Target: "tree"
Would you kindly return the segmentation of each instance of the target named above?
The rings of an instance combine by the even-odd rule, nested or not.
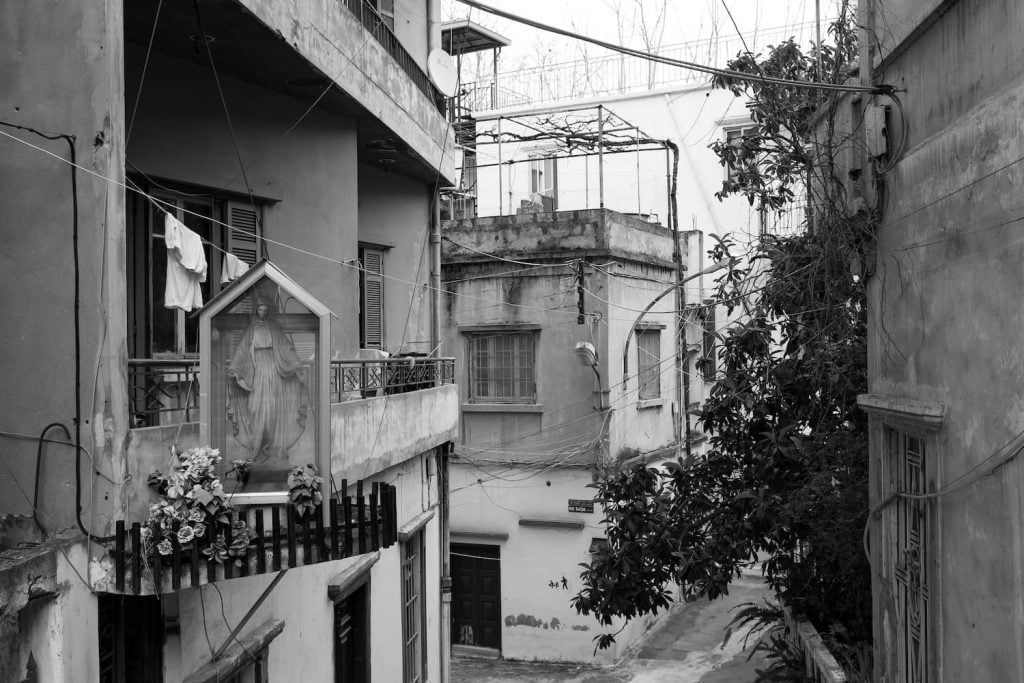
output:
[[[832,163],[842,141],[835,134],[835,102],[822,90],[718,77],[714,84],[746,97],[756,130],[736,144],[716,143],[712,147],[732,173],[717,196],[742,195],[765,211],[781,211],[801,193],[810,193],[815,227],[795,236],[763,236],[742,259],[728,236],[717,240],[710,257],[733,264],[718,280],[717,302],[745,313],[721,335],[716,383],[698,418],[710,437],[706,458],[606,473],[596,485],[596,500],[604,505],[608,547],[582,568],[583,587],[572,601],[577,610],[610,625],[615,617],[632,618],[668,607],[673,583],[688,597],[727,594],[731,582],[760,555],[768,583],[783,601],[824,629],[855,642],[871,642],[869,566],[862,550],[861,535],[867,516],[867,420],[856,404],[857,394],[866,391],[866,313],[863,280],[851,272],[851,264],[863,264],[871,244],[874,217],[868,212],[849,214]],[[743,52],[728,65],[731,70],[792,80],[844,82],[856,52],[852,21],[844,9],[831,31],[833,45],[819,48],[805,54],[792,39],[770,49],[765,58]],[[597,636],[598,648],[611,644],[615,634]]]

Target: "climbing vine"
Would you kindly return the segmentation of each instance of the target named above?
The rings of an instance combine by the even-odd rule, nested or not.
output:
[[[871,642],[870,571],[860,543],[868,508],[867,420],[856,404],[857,395],[866,391],[866,303],[863,279],[873,241],[874,214],[848,201],[847,190],[836,171],[836,155],[852,143],[836,132],[837,103],[830,94],[812,88],[718,78],[714,84],[747,98],[752,124],[740,138],[711,145],[730,173],[717,197],[742,196],[768,216],[806,201],[809,219],[800,234],[764,235],[745,252],[728,236],[717,237],[710,256],[732,264],[717,281],[716,299],[735,319],[719,333],[716,381],[698,419],[710,439],[705,457],[604,473],[595,497],[604,507],[608,546],[582,569],[583,587],[572,601],[577,610],[607,624],[668,608],[676,586],[685,597],[719,597],[756,560],[761,558],[766,579],[779,598],[837,640],[853,643]],[[845,82],[857,51],[853,22],[845,7],[830,29],[831,43],[805,53],[792,39],[770,49],[765,57],[744,52],[728,64],[731,70],[802,81]],[[615,634],[598,635],[597,647],[610,646]]]

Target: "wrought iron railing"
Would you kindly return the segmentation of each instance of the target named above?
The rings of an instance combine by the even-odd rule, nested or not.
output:
[[[408,357],[374,360],[340,360],[331,362],[331,402],[335,403],[381,395],[403,393],[454,383],[454,358]]]
[[[214,561],[209,551],[214,545],[231,546],[231,527],[225,524],[220,530],[209,525],[206,536],[181,544],[173,534],[170,554],[162,554],[158,544],[146,539],[142,522],[127,524],[122,519],[115,522],[115,533],[108,552],[112,558],[113,582],[107,580],[97,588],[100,592],[139,594],[168,593],[222,580],[262,574],[370,553],[393,545],[398,539],[397,516],[397,491],[395,486],[374,482],[368,496],[364,496],[363,482],[359,480],[355,496],[332,497],[327,503],[329,516],[325,524],[322,505],[300,518],[291,504],[243,508],[235,511],[233,522],[243,522],[252,535],[250,542],[244,549],[223,561]],[[342,480],[342,491],[347,490],[347,480]]]
[[[379,13],[374,3],[369,0],[344,0],[343,4],[356,16],[364,27],[386,50],[417,87],[422,92],[433,102],[438,111],[444,114],[446,99],[431,82],[429,78],[405,49]]]
[[[199,394],[198,377],[198,359],[155,360],[151,359],[130,359],[128,363],[128,387],[131,427],[145,427],[194,421],[198,420],[198,398]]]

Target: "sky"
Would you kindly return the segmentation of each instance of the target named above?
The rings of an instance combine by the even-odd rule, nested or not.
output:
[[[767,29],[808,24],[802,30],[806,39],[812,39],[816,0],[478,0],[483,4],[593,37],[639,49],[737,35],[728,11],[742,33],[748,35]],[[503,68],[527,68],[541,61],[566,61],[607,54],[602,48],[586,45],[558,35],[547,33],[473,9],[454,0],[441,0],[445,19],[470,19],[500,33],[512,41],[512,45],[504,49],[501,58]],[[837,0],[820,0],[824,33],[825,18],[835,16]]]

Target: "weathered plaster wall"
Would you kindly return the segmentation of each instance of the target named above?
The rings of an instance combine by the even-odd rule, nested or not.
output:
[[[395,466],[424,451],[456,438],[457,430],[458,389],[453,384],[412,392],[346,402],[332,405],[331,436],[332,471],[336,479],[347,477],[351,480],[362,478]]]
[[[452,149],[454,135],[448,128],[445,118],[399,67],[381,44],[371,37],[355,16],[344,7],[315,0],[282,3],[271,0],[238,0],[244,6],[272,29],[278,32],[323,73],[333,77],[338,87],[352,97],[399,136],[406,145],[447,181],[455,177],[453,156],[441,154],[442,148]],[[417,45],[412,45],[415,52],[422,52]]]
[[[4,680],[21,680],[31,652],[37,666],[37,681],[92,681],[99,670],[98,628],[96,598],[81,578],[87,575],[86,548],[84,543],[63,543],[63,552],[51,550],[56,560],[56,571],[54,575],[55,595],[28,603],[18,615],[20,635],[20,650],[13,678]]]
[[[1024,209],[1024,172],[1019,164],[1024,137],[1018,114],[1024,97],[1024,49],[1018,37],[1024,32],[1024,7],[1012,0],[984,2],[957,2],[878,78],[901,87],[909,134],[906,153],[886,179],[887,205],[879,233],[876,271],[870,282],[870,307],[869,380],[872,393],[943,403],[947,412],[928,459],[940,488],[983,464],[1024,428],[1024,368],[1021,342],[1024,240],[1018,226]],[[1021,680],[1024,676],[1024,473],[1018,460],[960,491],[939,498],[934,519],[939,534],[931,608],[937,624],[931,651],[939,662],[941,680]],[[876,612],[883,623],[895,624],[889,585],[876,582]],[[880,645],[880,664],[894,670],[895,649],[889,639]],[[881,460],[882,444],[876,439],[871,447],[875,473],[888,464]],[[879,9],[878,26],[890,15]]]
[[[422,183],[361,163],[358,168],[359,180],[359,241],[386,247],[384,270],[385,349],[393,353],[417,352],[428,353],[432,350],[430,335],[431,315],[431,292],[428,286],[430,267],[429,231],[432,219],[430,189]]]
[[[255,195],[280,200],[264,209],[265,238],[304,250],[300,251],[271,242],[265,246],[272,261],[332,310],[342,320],[357,320],[358,271],[333,262],[356,258],[358,223],[356,132],[353,122],[313,111],[286,137],[281,136],[306,110],[308,105],[223,75],[221,79],[246,173]],[[148,175],[245,193],[237,158],[210,70],[156,54],[151,56],[128,151],[128,161]],[[338,358],[353,357],[358,346],[358,325],[332,324],[332,353]],[[128,97],[133,103],[144,54],[138,47],[128,47]]]
[[[54,420],[72,428],[75,412],[75,352],[72,188],[67,146],[63,140],[50,141],[3,125],[0,130],[46,151],[36,150],[0,136],[0,302],[6,322],[0,334],[0,385],[9,388],[2,400],[0,430],[35,435]],[[78,164],[103,176],[120,177],[123,104],[120,94],[121,54],[120,20],[121,2],[46,3],[28,10],[19,2],[0,7],[0,88],[0,120],[46,132],[74,135]],[[123,308],[123,191],[81,170],[77,173],[81,318],[82,426],[83,442],[107,469],[119,470],[124,455],[119,441],[127,431],[123,371],[115,361],[123,350],[125,326],[116,316],[106,328],[97,310]],[[73,450],[58,446],[44,448],[43,483],[40,502],[44,523],[53,530],[74,526]],[[31,492],[34,473],[35,443],[3,437],[4,458],[16,477],[0,477],[0,512],[28,513],[31,505],[18,488]],[[91,430],[97,421],[89,413],[97,409],[100,438],[108,427],[110,440],[94,445]],[[89,476],[84,483],[87,508],[91,497]]]
[[[499,545],[501,582],[501,652],[504,659],[611,662],[618,658],[627,646],[649,626],[647,619],[639,619],[618,637],[616,645],[593,656],[594,637],[600,633],[616,631],[622,624],[604,628],[595,618],[580,615],[571,607],[570,600],[580,589],[579,564],[590,560],[589,548],[593,537],[602,537],[600,508],[591,514],[567,512],[568,499],[591,499],[593,491],[585,487],[593,481],[589,470],[557,468],[541,472],[518,482],[507,482],[498,477],[507,470],[491,467],[479,468],[455,462],[451,468],[452,542]],[[582,528],[543,528],[520,526],[520,519],[570,520],[584,523]],[[460,645],[459,633],[452,632],[452,645]],[[493,533],[508,534],[508,539],[495,539]]]

